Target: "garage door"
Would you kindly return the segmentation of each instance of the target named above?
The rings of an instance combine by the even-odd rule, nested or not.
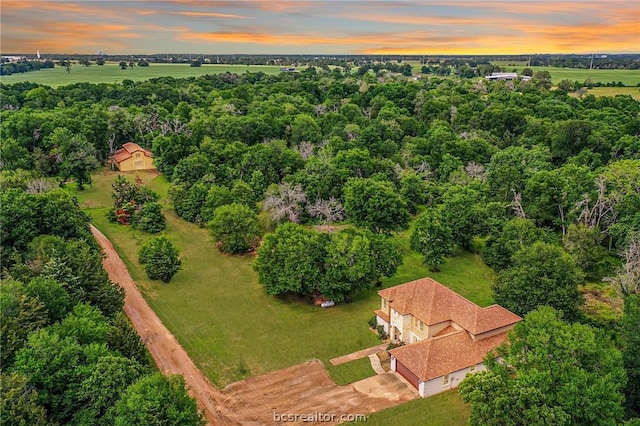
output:
[[[417,389],[419,388],[419,378],[406,367],[400,361],[396,360],[396,371],[412,385]]]

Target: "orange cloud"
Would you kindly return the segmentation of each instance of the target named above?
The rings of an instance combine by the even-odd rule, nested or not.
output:
[[[8,46],[20,46],[21,50],[26,52],[39,50],[43,51],[72,53],[102,49],[126,48],[129,44],[128,40],[140,38],[140,34],[136,33],[132,27],[120,24],[83,23],[73,22],[67,22],[63,25],[43,27],[35,20],[18,34],[11,32],[3,34],[3,45]]]
[[[191,33],[179,34],[178,39],[183,41],[218,42],[241,43],[252,43],[257,44],[272,45],[276,48],[283,45],[297,46],[324,45],[356,45],[371,42],[372,38],[380,37],[382,34],[353,35],[349,36],[339,35],[332,36],[312,34],[280,34],[264,32],[221,32]]]
[[[239,15],[222,13],[208,12],[202,12],[194,11],[196,12],[182,11],[177,11],[175,12],[169,12],[169,13],[183,16],[199,18],[202,17],[210,18],[208,17],[217,18],[242,19],[254,19],[251,17]]]

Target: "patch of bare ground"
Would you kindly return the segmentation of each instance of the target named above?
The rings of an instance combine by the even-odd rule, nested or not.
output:
[[[277,424],[277,415],[327,413],[336,421],[305,422],[305,424],[320,425],[338,424],[343,415],[367,414],[387,408],[415,399],[417,395],[413,389],[392,373],[377,375],[349,385],[339,386],[334,383],[319,360],[315,360],[279,371],[250,378],[227,386],[223,391],[235,405],[230,408],[236,417],[244,424]]]

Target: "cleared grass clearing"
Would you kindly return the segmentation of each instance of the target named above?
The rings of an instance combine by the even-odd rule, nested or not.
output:
[[[420,398],[401,405],[368,415],[366,422],[367,426],[384,426],[388,425],[409,426],[415,425],[432,426],[450,426],[467,425],[470,412],[470,406],[462,401],[458,395],[456,389],[424,399]],[[353,422],[348,424],[355,425],[360,423]]]
[[[252,268],[252,256],[228,256],[219,254],[206,230],[176,217],[166,198],[167,183],[164,177],[149,173],[137,173],[146,184],[161,194],[168,226],[165,233],[180,249],[183,266],[169,284],[149,280],[137,263],[137,250],[152,235],[120,225],[109,223],[104,216],[111,203],[111,185],[118,172],[103,171],[93,175],[93,186],[79,192],[70,184],[68,189],[91,216],[94,224],[110,239],[124,260],[147,301],[188,352],[196,364],[216,385],[221,387],[245,377],[278,370],[316,358],[328,365],[328,359],[379,344],[377,336],[368,329],[367,321],[378,307],[379,299],[375,288],[356,296],[351,304],[340,304],[330,309],[322,309],[296,299],[281,299],[265,295]],[[449,286],[471,300],[483,306],[491,303],[490,290],[491,272],[475,254],[463,253],[447,262],[439,273],[430,273],[417,254],[408,249],[408,231],[397,236],[403,247],[405,259],[396,276],[384,281],[384,287],[398,284],[428,275]],[[374,374],[367,358],[347,367],[328,370],[339,383],[348,383]],[[124,173],[130,180],[135,179],[136,173]]]
[[[610,96],[612,97],[618,95],[630,95],[632,98],[640,101],[640,87],[597,87],[592,89],[589,89],[588,93],[594,95],[598,97],[603,96]]]
[[[611,70],[595,69],[591,70],[585,69],[565,68],[537,66],[530,67],[534,72],[541,71],[548,71],[551,76],[553,84],[556,84],[563,80],[578,81],[583,82],[589,78],[594,82],[608,83],[613,82],[622,82],[625,87],[636,86],[640,83],[640,70]],[[519,73],[527,66],[512,66],[514,67],[505,66],[506,71],[510,72],[515,69]]]
[[[192,67],[188,64],[152,64],[148,67],[138,67],[121,69],[117,63],[107,63],[103,66],[93,65],[86,67],[74,63],[69,74],[64,67],[58,66],[52,69],[45,69],[24,73],[13,74],[8,76],[2,76],[1,80],[2,84],[10,84],[27,81],[55,87],[78,83],[118,83],[127,79],[133,81],[142,81],[160,77],[186,78],[212,74],[231,73],[242,74],[248,72],[254,73],[263,72],[267,74],[277,74],[281,71],[279,66],[257,65],[248,66],[242,65],[204,64],[200,67]]]

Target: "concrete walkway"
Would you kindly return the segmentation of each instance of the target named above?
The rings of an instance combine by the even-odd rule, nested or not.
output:
[[[389,343],[385,343],[380,345],[365,349],[345,355],[338,357],[330,359],[329,362],[333,365],[338,365],[362,358],[367,357],[380,351],[386,349]]]
[[[381,365],[380,359],[377,354],[370,354],[369,357],[372,368],[376,373],[377,374],[383,374],[386,372],[382,366]]]

